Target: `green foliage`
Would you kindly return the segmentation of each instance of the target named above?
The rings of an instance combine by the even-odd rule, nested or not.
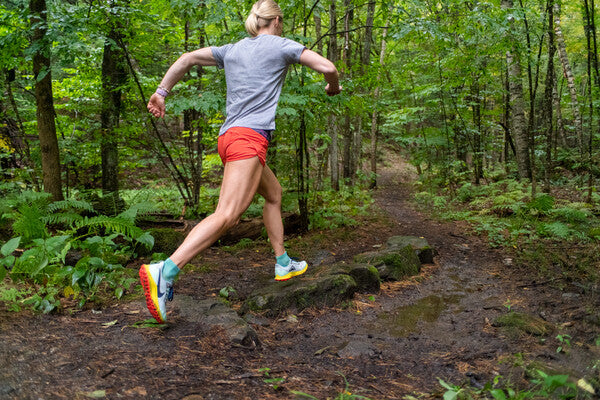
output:
[[[438,377],[439,384],[445,389],[443,400],[454,400],[489,399],[490,397],[496,400],[504,400],[513,399],[517,400],[536,399],[547,399],[551,398],[566,399],[575,398],[579,395],[584,398],[589,393],[578,391],[577,385],[571,382],[568,375],[551,375],[540,370],[536,370],[535,375],[530,382],[530,388],[526,389],[517,389],[508,384],[501,384],[502,376],[496,376],[492,382],[488,382],[482,389],[476,389],[466,386],[451,385]]]
[[[22,195],[9,196],[0,203],[0,207],[4,212],[2,217],[12,223],[13,231],[17,236],[4,243],[0,249],[0,279],[8,273],[13,282],[36,288],[31,296],[19,300],[21,305],[27,305],[47,313],[60,306],[60,296],[78,298],[80,305],[95,297],[99,289],[110,289],[115,297],[120,298],[137,279],[131,271],[121,266],[135,255],[136,246],[153,247],[153,238],[135,225],[136,217],[153,209],[147,204],[136,204],[114,217],[101,215],[83,216],[75,211],[94,214],[95,210],[89,203],[79,200],[66,200],[48,204],[48,197],[24,191]],[[78,259],[73,265],[66,261],[69,254]],[[11,296],[9,302],[16,303],[18,298]],[[35,223],[28,220],[35,215]]]
[[[310,216],[310,229],[320,230],[321,229],[333,229],[344,226],[356,226],[357,222],[353,217],[368,215],[369,208],[373,202],[371,195],[368,191],[362,190],[358,187],[354,187],[342,186],[339,191],[329,190],[325,190],[312,192],[310,204],[313,212]]]
[[[598,232],[596,228],[600,225],[600,219],[591,212],[590,206],[584,203],[572,202],[556,198],[547,194],[541,194],[532,199],[527,184],[511,179],[506,179],[484,185],[475,185],[469,182],[460,184],[456,190],[435,186],[432,182],[429,191],[421,191],[414,195],[415,200],[421,207],[443,219],[467,221],[471,223],[475,232],[485,234],[493,247],[511,247],[531,244],[541,239],[547,239],[555,242],[566,241],[590,242],[595,240]]]
[[[338,394],[333,400],[371,400],[364,396],[359,395],[351,393],[349,384],[345,376],[340,372],[336,372],[343,378],[345,387],[344,387],[343,391]],[[297,398],[301,398],[315,400],[319,400],[319,399],[309,394],[299,391],[290,390],[290,393],[294,394]]]

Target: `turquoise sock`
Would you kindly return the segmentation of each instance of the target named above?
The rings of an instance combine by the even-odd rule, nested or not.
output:
[[[288,266],[291,260],[286,251],[283,255],[276,257],[276,263],[284,267]]]
[[[169,258],[164,262],[163,269],[163,275],[166,280],[170,282],[172,282],[176,276],[177,276],[180,271],[180,270],[176,264]]]

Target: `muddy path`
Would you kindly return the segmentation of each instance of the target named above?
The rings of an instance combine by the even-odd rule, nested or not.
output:
[[[598,337],[598,294],[567,282],[559,286],[512,264],[509,254],[490,249],[481,238],[470,235],[466,224],[435,221],[410,207],[410,168],[396,159],[382,173],[375,201],[384,217],[337,236],[316,232],[290,241],[293,250],[314,264],[349,259],[355,254],[380,246],[391,235],[424,236],[437,250],[436,264],[424,266],[422,273],[408,281],[383,284],[379,294],[357,294],[353,301],[331,308],[310,309],[269,319],[259,315],[247,316],[262,344],[254,348],[232,345],[225,332],[185,318],[177,303],[170,310],[170,323],[164,329],[136,327],[136,323],[149,317],[140,296],[132,300],[64,315],[36,315],[0,310],[0,399],[83,399],[87,398],[128,399],[293,399],[292,391],[304,392],[319,399],[334,398],[347,388],[351,393],[375,399],[401,399],[407,395],[430,399],[441,395],[438,378],[457,384],[468,383],[476,387],[501,375],[515,387],[526,384],[525,367],[535,362],[578,377],[598,376],[593,364],[600,358],[595,341]],[[229,285],[237,289],[241,300],[253,289],[271,278],[271,254],[266,244],[233,253],[215,247],[194,261],[195,269],[183,275],[176,286],[177,293],[197,299],[217,296],[219,289]],[[510,309],[545,319],[553,328],[544,336],[510,332],[493,323]],[[558,333],[572,338],[567,352],[556,353]]]

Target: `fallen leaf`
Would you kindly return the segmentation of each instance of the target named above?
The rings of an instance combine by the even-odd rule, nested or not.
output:
[[[82,392],[82,396],[83,395],[90,398],[101,398],[106,397],[106,391],[104,390],[95,390],[97,391],[89,392]]]
[[[107,322],[102,324],[104,328],[109,327],[115,325],[118,321],[119,320],[112,320],[114,321]]]

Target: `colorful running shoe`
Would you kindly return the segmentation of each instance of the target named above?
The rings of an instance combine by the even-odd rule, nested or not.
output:
[[[297,261],[292,259],[289,264],[289,265],[285,267],[278,264],[275,265],[275,280],[280,281],[284,281],[296,276],[300,275],[306,272],[308,266],[306,261]]]
[[[163,266],[164,262],[146,265],[140,267],[139,273],[145,296],[148,309],[157,322],[161,323],[165,323],[167,319],[166,310],[166,300],[172,301],[173,297],[173,287],[172,283],[163,278]]]

